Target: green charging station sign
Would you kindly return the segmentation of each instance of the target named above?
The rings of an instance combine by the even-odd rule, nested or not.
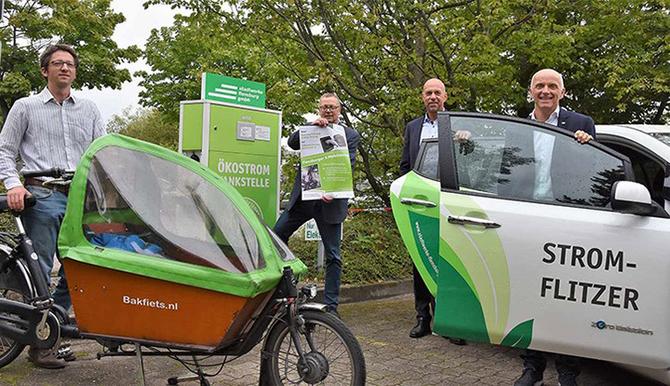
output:
[[[205,100],[228,103],[252,107],[265,108],[266,98],[266,91],[265,84],[226,76],[212,73],[202,73],[201,98]]]

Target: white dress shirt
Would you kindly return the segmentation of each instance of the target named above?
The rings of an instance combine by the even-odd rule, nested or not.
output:
[[[551,177],[551,166],[555,137],[556,136],[538,131],[534,131],[534,139],[535,181],[533,197],[536,199],[548,199],[553,200],[552,184]],[[558,118],[561,106],[557,106],[556,110],[550,114],[549,118],[544,123],[556,126],[558,125]],[[530,117],[533,120],[537,120],[533,112]]]
[[[420,143],[425,139],[437,138],[438,134],[438,129],[437,120],[432,122],[426,114],[424,117],[420,138]]]
[[[60,104],[55,99],[46,87],[42,92],[36,95],[19,99],[15,102],[6,118],[0,137],[0,176],[7,190],[21,185],[16,167],[16,157],[18,153],[24,164],[23,171],[34,171],[58,168],[69,170],[75,169],[82,155],[94,139],[107,134],[98,109],[92,101],[71,95]]]

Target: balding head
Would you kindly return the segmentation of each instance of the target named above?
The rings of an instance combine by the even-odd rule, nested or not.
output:
[[[534,114],[537,119],[544,122],[559,106],[559,101],[564,97],[565,93],[564,85],[562,75],[553,69],[542,69],[533,75],[529,89],[529,93],[533,99],[535,105],[534,110]]]
[[[448,97],[446,91],[444,83],[440,80],[436,78],[433,78],[426,81],[423,86],[422,93],[422,99],[428,116],[431,120],[435,120],[437,117],[437,111],[444,111],[444,104]]]
[[[538,71],[534,74],[531,80],[531,87],[537,76],[538,77],[552,77],[558,79],[560,87],[560,88],[564,88],[564,84],[562,75],[558,72],[557,71],[552,69],[547,68]]]

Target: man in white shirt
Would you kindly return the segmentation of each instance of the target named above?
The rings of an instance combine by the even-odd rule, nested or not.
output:
[[[72,47],[62,44],[48,46],[40,57],[41,72],[47,83],[46,89],[36,95],[20,99],[14,103],[5,121],[0,137],[0,177],[8,191],[7,195],[8,207],[20,213],[28,236],[32,241],[43,271],[49,281],[61,222],[66,209],[68,186],[43,187],[40,179],[27,177],[22,184],[15,160],[19,154],[23,162],[23,172],[44,170],[55,168],[74,171],[83,153],[94,139],[106,133],[99,111],[93,102],[74,96],[71,92],[71,86],[76,78],[79,61],[76,53]],[[65,361],[57,359],[54,351],[57,346],[52,350],[29,349],[29,358],[37,366],[51,369],[65,367]],[[71,307],[71,302],[62,266],[59,282],[53,296],[55,304],[64,308],[66,312]],[[37,198],[36,205],[24,211],[24,197],[31,194]]]
[[[532,97],[534,102],[534,109],[529,118],[572,131],[576,140],[583,144],[595,139],[595,126],[591,117],[561,108],[559,103],[565,94],[565,90],[562,75],[553,69],[543,69],[533,75],[529,89],[529,93]],[[551,173],[551,166],[553,154],[555,136],[537,131],[534,132],[535,176],[533,198],[539,200],[546,199],[553,200]],[[535,350],[526,350],[522,357],[524,361],[524,371],[521,377],[515,382],[515,386],[534,386],[541,385],[546,364],[546,360],[543,353]],[[556,355],[556,367],[559,374],[559,385],[564,386],[576,385],[576,378],[580,373],[578,358],[565,355]]]

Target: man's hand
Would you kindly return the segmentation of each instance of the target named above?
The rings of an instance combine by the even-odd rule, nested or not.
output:
[[[329,123],[329,121],[325,118],[319,117],[321,118],[317,118],[312,124],[317,126],[324,127],[328,125]]]
[[[321,200],[325,203],[331,203],[333,201],[333,197],[332,196],[328,194],[325,194],[321,196]]]
[[[453,138],[456,142],[461,143],[468,141],[471,137],[471,133],[469,131],[465,130],[460,130],[456,131]]]
[[[585,144],[592,140],[593,138],[592,136],[584,131],[580,130],[577,130],[574,134],[575,139],[580,143]]]
[[[24,200],[26,196],[30,196],[30,193],[22,186],[18,186],[11,189],[7,192],[7,200],[9,208],[14,211],[19,212],[23,211],[24,207]]]

